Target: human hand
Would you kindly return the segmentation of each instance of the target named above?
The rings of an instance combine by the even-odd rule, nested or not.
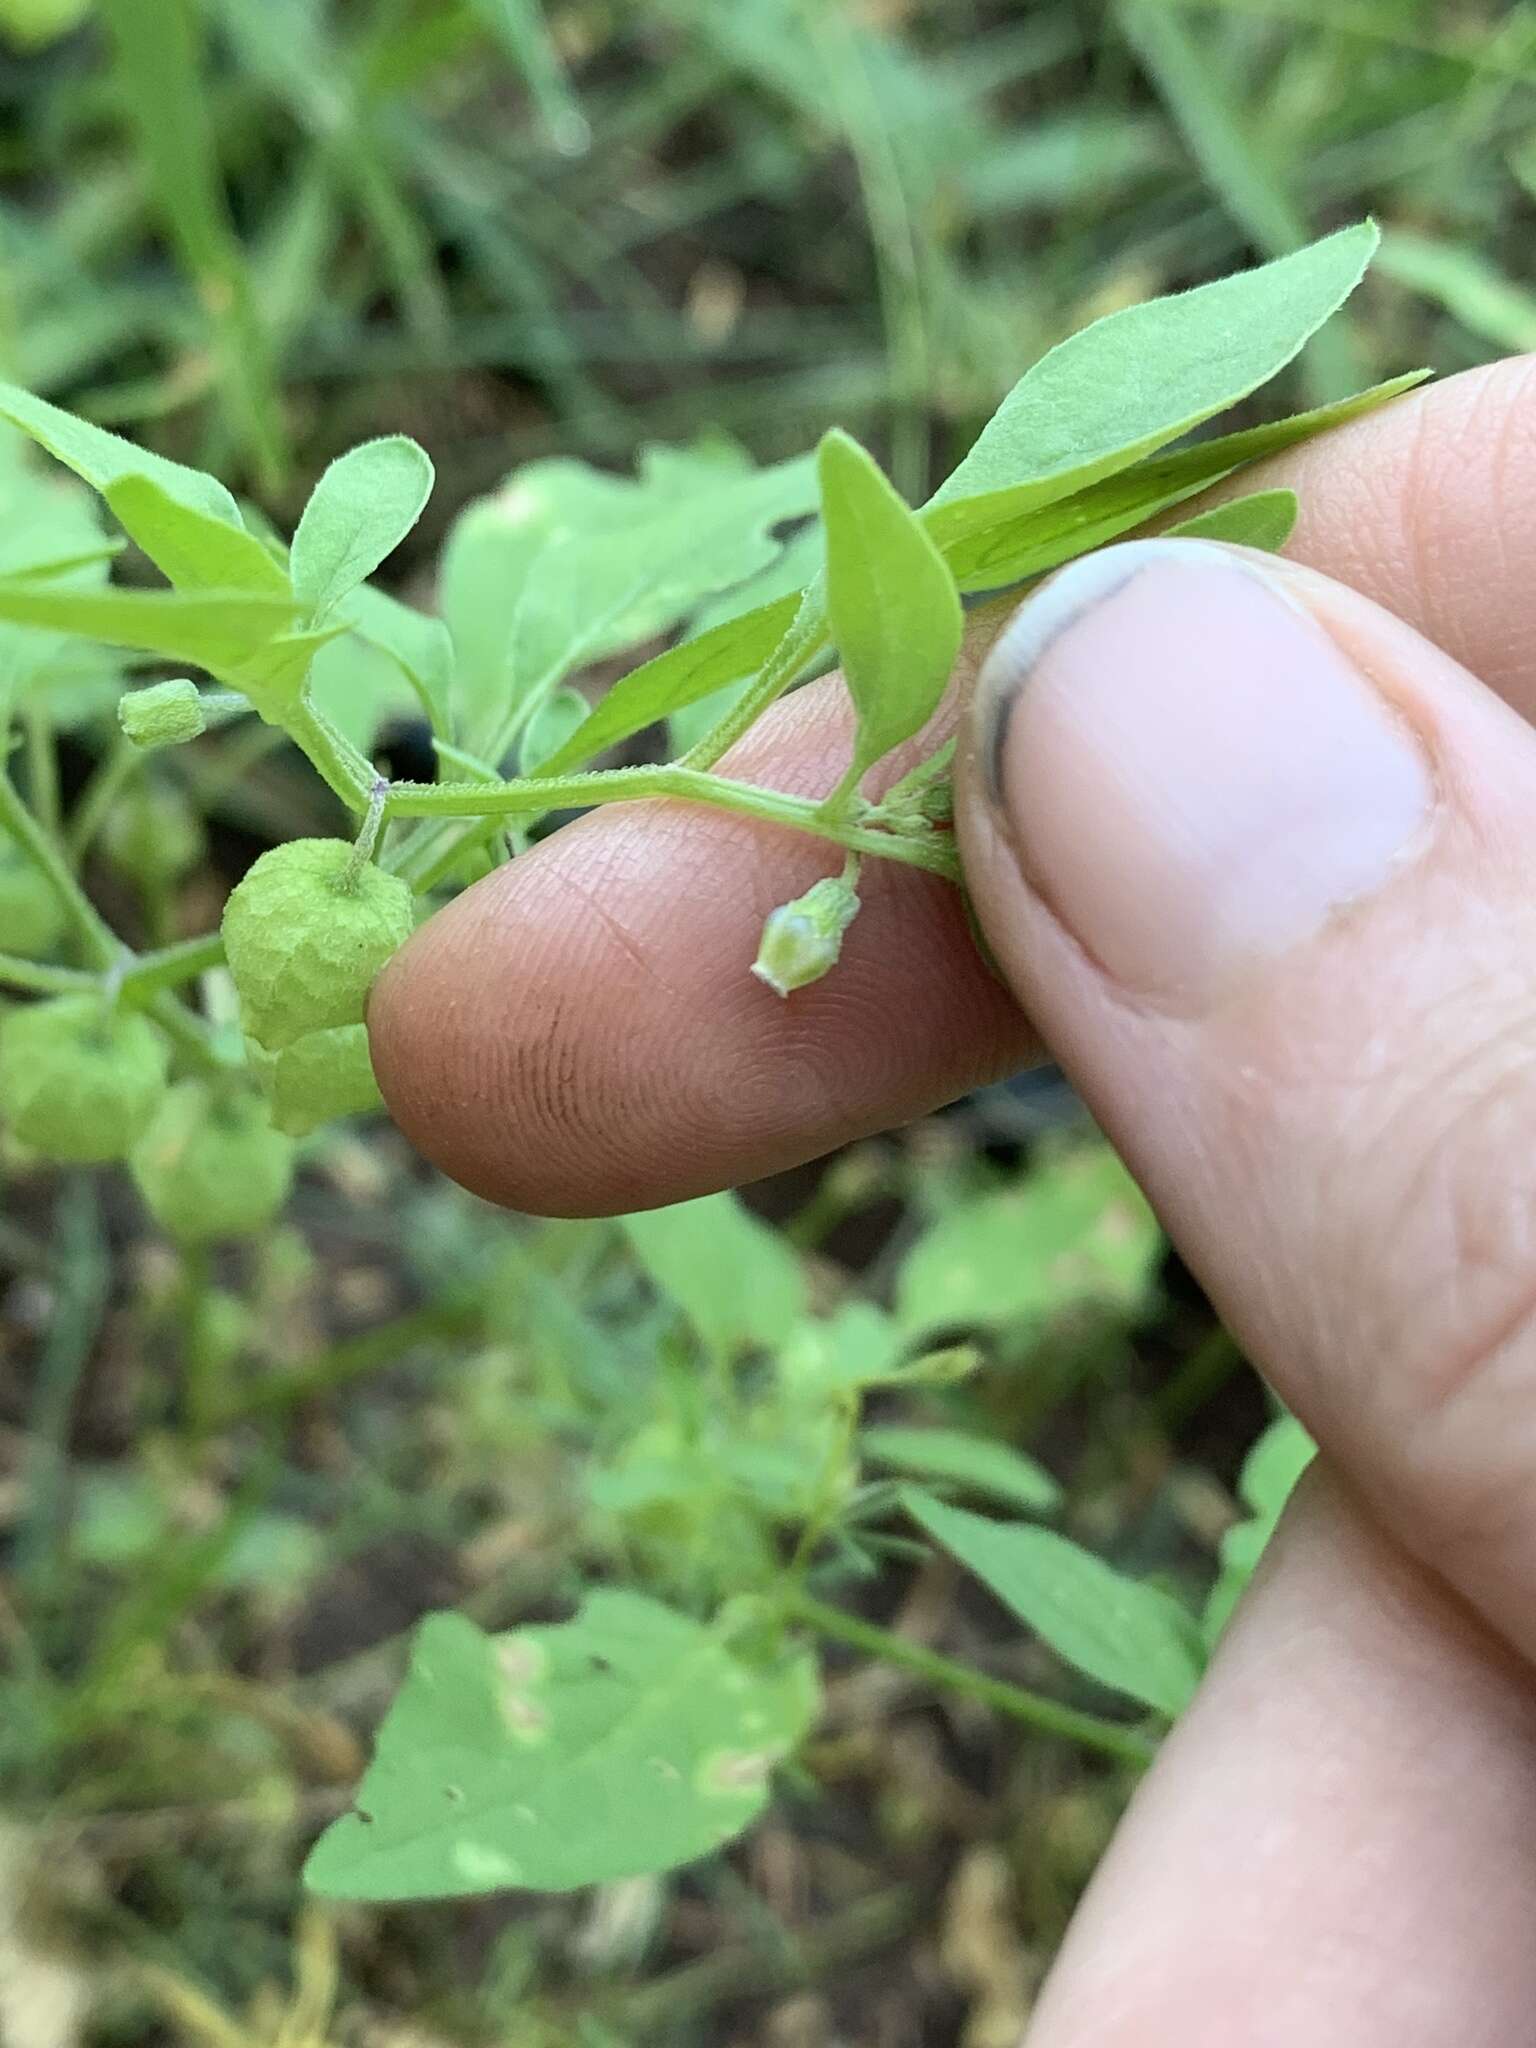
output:
[[[1243,480],[1294,485],[1304,508],[1288,566],[1181,542],[1116,548],[1068,569],[1027,604],[987,659],[963,731],[959,820],[969,885],[1008,990],[983,969],[945,884],[879,863],[836,974],[782,1004],[746,974],[765,910],[826,867],[824,849],[776,844],[770,865],[751,822],[660,804],[590,817],[454,902],[385,971],[369,1016],[381,1081],[401,1123],[450,1173],[518,1206],[604,1213],[748,1179],[930,1106],[1026,1061],[1040,1031],[1132,1165],[1241,1342],[1324,1446],[1193,1706],[1164,1747],[1094,1885],[1037,2013],[1030,2048],[1268,2048],[1505,2048],[1531,2037],[1536,2001],[1536,1227],[1536,611],[1536,366],[1528,360],[1454,379]],[[757,777],[809,792],[835,781],[846,737],[833,684],[785,702],[737,756]]]

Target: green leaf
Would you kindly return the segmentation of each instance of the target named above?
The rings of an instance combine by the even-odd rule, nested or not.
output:
[[[898,1318],[908,1335],[946,1327],[1000,1324],[1067,1313],[1093,1304],[1132,1311],[1147,1300],[1162,1252],[1161,1232],[1141,1192],[1109,1146],[1096,1143],[1047,1154],[1019,1185],[959,1202],[921,1236],[901,1267],[896,1288]]]
[[[358,1792],[357,1810],[328,1829],[305,1867],[308,1886],[323,1896],[360,1900],[440,1898],[518,1887],[554,1892],[672,1868],[706,1855],[742,1831],[765,1805],[771,1768],[804,1737],[818,1708],[814,1666],[802,1655],[759,1670],[734,1655],[719,1633],[634,1593],[597,1590],[568,1624],[525,1628],[493,1639],[456,1613],[430,1617],[418,1634],[409,1675],[379,1734],[376,1757]]]
[[[742,1349],[778,1346],[806,1313],[806,1285],[799,1261],[782,1236],[751,1214],[733,1195],[724,1193],[622,1218],[623,1228],[638,1259],[657,1286],[680,1307],[710,1352],[729,1357]]]
[[[950,1428],[880,1425],[866,1428],[859,1439],[865,1458],[881,1468],[925,1479],[950,1481],[969,1492],[1027,1510],[1046,1511],[1060,1504],[1061,1488],[1041,1464],[1009,1445]]]
[[[243,525],[234,499],[217,479],[144,450],[103,429],[90,424],[16,386],[0,382],[0,414],[104,496],[110,486],[129,474],[147,477],[175,502],[237,528]]]
[[[0,619],[94,638],[114,646],[144,651],[221,674],[252,657],[267,641],[283,632],[294,615],[291,601],[239,592],[197,595],[112,588],[65,590],[24,580],[0,581]]]
[[[366,442],[333,461],[320,478],[303,511],[290,551],[290,572],[296,594],[314,621],[319,621],[372,574],[414,527],[433,489],[434,469],[424,450],[410,438],[396,434]]]
[[[535,773],[585,725],[591,707],[578,690],[565,686],[554,692],[532,716],[522,735],[519,758],[519,773],[526,775]]]
[[[1059,344],[1022,376],[967,455],[924,508],[925,525],[946,553],[969,533],[1067,497],[1130,465],[1252,393],[1285,366],[1357,285],[1380,239],[1375,224],[1365,221],[1266,265],[1109,315]]]
[[[121,476],[104,488],[103,497],[116,518],[177,589],[194,593],[226,590],[281,597],[293,603],[288,576],[259,539],[242,528],[171,496],[155,478],[137,473]]]
[[[542,774],[564,774],[665,716],[754,671],[772,653],[796,617],[801,600],[798,591],[720,625],[669,650],[626,675],[605,694],[579,729],[541,766]]]
[[[827,555],[826,604],[832,636],[858,719],[850,781],[922,728],[942,698],[960,645],[963,619],[955,583],[932,539],[871,458],[854,440],[836,429],[823,437],[818,454]]]
[[[995,589],[1044,573],[1066,561],[1114,539],[1244,467],[1373,410],[1422,383],[1428,372],[1420,370],[1383,383],[1350,399],[1144,461],[1046,508],[1002,515],[994,526],[980,527],[946,549],[946,556],[963,592]]]
[[[1027,1525],[1001,1523],[945,1504],[918,1491],[903,1496],[914,1518],[1064,1660],[1095,1682],[1126,1695],[1171,1718],[1186,1707],[1201,1675],[1202,1661],[1194,1619],[1168,1593],[1117,1572],[1104,1561],[1053,1531]]]
[[[1299,512],[1299,502],[1295,493],[1287,489],[1274,489],[1243,495],[1178,524],[1168,530],[1174,536],[1215,540],[1278,553],[1293,532]]]
[[[700,602],[746,581],[773,561],[781,546],[772,529],[815,508],[815,471],[810,457],[758,470],[731,444],[707,443],[684,449],[647,448],[636,480],[612,476],[564,458],[531,464],[513,473],[499,492],[470,506],[455,524],[445,552],[442,603],[458,655],[461,724],[472,750],[484,753],[488,736],[502,729],[524,690],[583,661],[600,658],[675,628]]]
[[[1225,1628],[1260,1561],[1295,1486],[1314,1457],[1317,1448],[1299,1422],[1286,1413],[1269,1426],[1252,1447],[1241,1471],[1238,1491],[1251,1515],[1225,1532],[1220,1545],[1220,1572],[1209,1596],[1201,1621],[1206,1642],[1213,1645]]]
[[[392,718],[422,713],[438,737],[448,737],[452,678],[452,647],[444,624],[364,582],[341,599],[332,611],[330,625],[322,631],[309,681],[317,707],[362,751],[369,751],[383,726]]]

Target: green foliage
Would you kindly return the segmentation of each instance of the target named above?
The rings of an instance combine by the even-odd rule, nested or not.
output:
[[[1147,1302],[1162,1250],[1161,1234],[1143,1195],[1111,1149],[1103,1144],[1066,1149],[1020,1185],[973,1198],[950,1209],[919,1240],[904,1263],[898,1283],[897,1306],[902,1326],[911,1334],[979,1323],[1040,1319],[1087,1306],[1106,1306],[1130,1313]]]
[[[286,1201],[293,1173],[292,1144],[271,1127],[260,1100],[248,1091],[214,1090],[204,1083],[188,1080],[168,1090],[129,1158],[131,1173],[157,1225],[184,1246],[255,1235],[267,1228]]]
[[[805,1312],[805,1286],[798,1260],[775,1232],[750,1214],[732,1195],[719,1194],[625,1218],[623,1228],[640,1262],[660,1289],[678,1305],[708,1351],[725,1358],[756,1347],[773,1347],[784,1339]]]
[[[996,1522],[914,1491],[906,1496],[913,1517],[1069,1664],[1100,1685],[1122,1693],[1171,1718],[1183,1711],[1197,1683],[1203,1663],[1198,1633],[1188,1612],[1166,1592],[1124,1575],[1062,1535],[1037,1527]]]
[[[827,555],[825,608],[858,722],[847,786],[853,789],[870,766],[920,731],[934,713],[947,684],[960,644],[963,617],[953,580],[931,538],[864,451],[845,434],[831,433],[821,442],[819,465]]]
[[[1297,496],[1289,490],[1280,489],[1247,494],[1175,525],[1169,532],[1179,536],[1208,539],[1278,552],[1289,538],[1299,513]]]
[[[123,1158],[145,1130],[163,1094],[168,1064],[167,1050],[154,1026],[141,1016],[109,1011],[96,995],[59,996],[8,1012],[0,1021],[0,1115],[20,1142],[47,1158],[76,1164]]]
[[[325,1896],[354,1899],[446,1897],[513,1887],[555,1891],[691,1862],[737,1834],[762,1809],[772,1768],[803,1736],[817,1708],[814,1666],[803,1656],[752,1661],[718,1628],[705,1628],[635,1594],[595,1590],[572,1622],[489,1638],[460,1616],[438,1615],[419,1634],[409,1678],[380,1734],[377,1757],[358,1794],[358,1812],[336,1824],[315,1848],[306,1873],[310,1885]]]
[[[293,590],[310,621],[318,624],[385,561],[416,523],[431,493],[435,473],[426,452],[406,436],[389,436],[364,443],[330,464],[309,498],[293,538],[289,564]]]
[[[1048,1512],[1059,1504],[1062,1490],[1056,1480],[1032,1457],[995,1439],[946,1428],[879,1425],[864,1429],[858,1442],[864,1458],[877,1467],[928,1481],[950,1482],[959,1492],[1031,1511]]]
[[[414,928],[411,893],[403,883],[368,864],[355,862],[353,848],[342,840],[316,839],[289,842],[264,854],[228,898],[222,926],[226,956],[238,990],[246,1032],[269,1051],[278,1052],[306,1034],[362,1023],[368,993],[380,968]]]
[[[1314,1456],[1316,1447],[1295,1418],[1282,1414],[1251,1448],[1240,1477],[1239,1494],[1249,1516],[1238,1522],[1223,1537],[1220,1552],[1220,1573],[1204,1609],[1202,1625],[1207,1641],[1212,1644],[1219,1638],[1262,1557],[1291,1493]]]

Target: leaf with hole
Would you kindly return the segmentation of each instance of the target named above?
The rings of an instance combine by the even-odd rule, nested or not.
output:
[[[774,1765],[797,1745],[812,1724],[818,1703],[814,1665],[793,1652],[764,1667],[745,1662],[718,1631],[633,1592],[591,1592],[574,1621],[490,1637],[457,1613],[432,1616],[418,1631],[410,1673],[380,1732],[375,1760],[358,1790],[357,1811],[332,1825],[309,1858],[305,1881],[322,1896],[356,1900],[443,1898],[518,1887],[560,1891],[694,1862],[739,1834],[763,1810]]]

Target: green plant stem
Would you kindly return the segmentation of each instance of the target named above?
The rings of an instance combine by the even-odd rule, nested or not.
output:
[[[66,994],[82,992],[99,986],[99,976],[87,970],[65,968],[0,953],[0,985],[37,994]]]
[[[1147,1766],[1155,1755],[1154,1744],[1136,1731],[1072,1708],[972,1668],[800,1592],[790,1592],[787,1613],[824,1637],[840,1642],[977,1701],[1039,1730],[1140,1768]]]
[[[60,800],[57,757],[51,720],[41,704],[34,702],[25,707],[26,754],[30,808],[46,832],[56,835],[60,818]]]
[[[366,815],[377,776],[373,765],[307,698],[303,697],[284,711],[279,722],[335,794],[350,811]]]
[[[121,976],[120,989],[125,1000],[140,1004],[159,992],[193,979],[222,963],[224,955],[222,936],[214,932],[171,944],[159,950],[141,955]]]
[[[752,684],[708,733],[686,752],[679,765],[699,772],[713,767],[793,683],[800,672],[827,646],[825,608],[813,599],[814,584],[804,597],[801,611]]]
[[[126,781],[145,756],[124,740],[115,746],[98,765],[73,809],[65,838],[66,852],[72,866],[77,869]]]
[[[92,964],[106,969],[121,956],[121,945],[87,897],[57,846],[21,798],[9,776],[0,771],[0,830],[10,834],[48,879],[75,929]]]
[[[817,802],[707,774],[679,764],[592,772],[560,778],[520,778],[497,784],[394,784],[386,806],[389,817],[499,817],[538,814],[554,809],[661,797],[703,803],[829,840],[853,851],[891,859],[954,879],[959,877],[958,857],[948,836],[896,837],[871,824],[825,818]]]
[[[184,1057],[205,1074],[221,1076],[230,1071],[230,1063],[217,1050],[208,1027],[171,993],[165,992],[154,996],[146,1006],[149,1013]]]

